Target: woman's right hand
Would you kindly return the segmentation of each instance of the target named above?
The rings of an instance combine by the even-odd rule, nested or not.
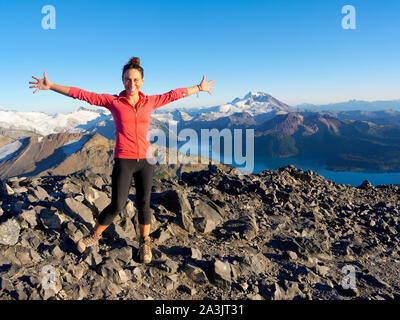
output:
[[[31,84],[35,84],[32,86],[29,87],[31,88],[38,88],[32,93],[35,93],[40,90],[50,90],[51,88],[52,83],[48,78],[46,74],[46,72],[44,72],[44,76],[43,80],[33,76],[31,77],[37,80],[37,82],[28,82]]]

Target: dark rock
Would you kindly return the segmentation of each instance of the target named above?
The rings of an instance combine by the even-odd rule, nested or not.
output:
[[[21,246],[16,246],[15,249],[15,256],[19,261],[22,266],[26,266],[27,267],[32,266],[41,261],[41,258],[37,252],[31,248],[29,248]]]
[[[115,219],[114,224],[115,232],[119,238],[124,239],[133,239],[137,238],[138,234],[138,231],[131,219],[127,218],[123,218],[122,220],[118,219]]]
[[[33,195],[40,201],[42,201],[47,200],[51,198],[47,192],[40,186],[35,186],[37,187],[30,188],[28,192]]]
[[[89,266],[94,267],[100,264],[102,261],[103,260],[101,256],[98,252],[97,246],[93,246],[88,248],[87,249],[82,257],[83,261],[86,262]]]
[[[129,280],[128,276],[124,270],[116,263],[112,260],[111,259],[107,259],[104,263],[98,266],[97,271],[100,275],[116,284],[122,284],[128,281]]]
[[[186,285],[183,284],[181,285],[177,288],[178,290],[188,294],[192,296],[196,294],[196,289]]]
[[[68,214],[70,214],[72,218],[76,219],[82,222],[90,225],[93,227],[95,223],[94,220],[92,211],[86,206],[82,203],[83,198],[80,202],[77,198],[66,198],[64,201],[64,206]]]
[[[359,292],[357,288],[348,288],[338,287],[337,290],[338,293],[343,296],[348,297],[355,297],[359,296]]]
[[[400,251],[400,241],[396,238],[400,231],[399,187],[383,185],[373,187],[366,183],[358,187],[333,183],[314,173],[301,171],[291,166],[281,169],[269,170],[249,175],[236,175],[234,169],[224,171],[217,168],[182,174],[179,185],[176,179],[168,178],[154,181],[156,185],[151,198],[152,218],[153,260],[149,265],[139,264],[131,255],[137,252],[139,228],[135,193],[130,194],[126,206],[109,227],[110,236],[105,235],[98,245],[90,248],[82,255],[77,255],[74,243],[90,232],[101,206],[95,203],[101,199],[103,207],[110,201],[111,189],[109,176],[107,186],[103,176],[83,171],[66,177],[49,175],[35,179],[11,179],[1,186],[14,194],[0,194],[0,224],[15,220],[19,226],[19,237],[14,245],[0,244],[0,299],[150,299],[181,298],[217,299],[396,299],[396,268]],[[339,270],[343,263],[352,263],[361,270],[357,275],[357,289],[344,289],[338,285],[344,276]],[[58,273],[56,287],[48,292],[42,287],[40,269],[46,265],[54,266]],[[197,170],[195,167],[182,169]]]
[[[360,185],[356,188],[362,189],[366,189],[373,188],[373,187],[369,181],[370,180],[364,180],[361,185]]]
[[[61,221],[58,215],[57,214],[57,210],[46,209],[42,209],[40,213],[40,220],[42,224],[46,229],[57,230],[61,229]]]
[[[133,282],[137,282],[141,281],[143,277],[143,273],[141,269],[139,268],[141,267],[135,267],[132,271],[132,280]]]
[[[61,259],[64,254],[65,254],[60,248],[58,245],[55,245],[50,251],[50,253],[52,257],[57,259]]]
[[[363,280],[370,286],[376,287],[379,288],[390,288],[390,286],[386,283],[384,282],[380,279],[370,274],[361,274],[360,277]]]
[[[84,236],[83,232],[79,229],[77,227],[72,221],[69,221],[63,224],[63,228],[66,233],[74,243],[75,243],[80,240]]]
[[[163,262],[167,260],[167,256],[161,251],[156,248],[152,248],[152,255],[153,261],[161,261]]]
[[[296,282],[285,280],[284,281],[280,286],[277,282],[272,285],[270,293],[271,293],[271,298],[274,300],[284,300],[303,299],[305,298],[305,294],[299,289],[299,284]]]
[[[20,200],[11,203],[10,213],[14,216],[21,214],[24,208],[28,206],[27,205],[24,201]]]
[[[30,229],[26,229],[22,231],[20,235],[21,237],[20,244],[26,247],[33,247],[31,248],[37,251],[42,241],[34,230]]]
[[[193,224],[196,230],[203,233],[208,233],[213,231],[223,220],[220,214],[211,206],[205,202],[198,199],[192,200],[193,214]]]
[[[285,280],[284,280],[285,296],[285,298],[290,300],[297,299],[303,299],[306,297],[305,296],[301,290],[300,291],[299,284],[296,282]]]
[[[175,289],[175,284],[172,280],[168,279],[165,281],[164,288],[169,291],[170,291],[174,289]]]
[[[81,184],[75,184],[71,182],[66,182],[62,187],[61,192],[63,192],[65,194],[79,194],[82,192],[82,188]]]
[[[203,284],[208,283],[208,279],[205,273],[202,269],[195,265],[189,263],[185,265],[184,270],[184,271],[189,278],[196,283],[201,284]]]
[[[286,297],[285,291],[278,283],[274,283],[272,287],[271,293],[272,295],[272,299],[275,300],[284,300]]]
[[[243,257],[243,261],[244,262],[239,265],[240,273],[243,274],[252,274],[250,273],[257,275],[261,273],[264,269],[262,259],[266,258],[261,256],[263,255],[255,254],[247,254],[247,255]]]
[[[10,293],[14,291],[14,287],[12,283],[9,279],[1,277],[0,278],[0,290],[3,291]]]
[[[81,279],[85,272],[85,270],[83,266],[81,265],[68,265],[67,269],[77,280]]]
[[[178,263],[170,259],[166,259],[160,266],[160,268],[168,273],[176,273],[179,267]]]
[[[297,260],[298,258],[297,254],[295,252],[291,251],[285,251],[283,254],[283,259],[290,260]]]
[[[178,223],[187,231],[191,233],[195,231],[193,224],[193,220],[192,209],[189,202],[187,197],[187,193],[183,190],[179,191],[175,190],[168,190],[163,192],[155,197],[154,201],[158,203],[163,205],[166,209],[173,212],[177,215]]]
[[[225,223],[223,227],[227,232],[233,234],[238,233],[239,237],[247,240],[251,240],[257,235],[258,229],[255,219],[254,210],[249,209],[247,210],[242,210],[241,214],[239,219],[234,220],[230,220]]]
[[[163,229],[159,228],[158,230],[153,233],[154,238],[158,240],[156,241],[161,244],[162,243],[167,240],[171,237],[171,234],[168,229]]]
[[[18,282],[15,286],[15,291],[18,298],[18,300],[27,300],[28,298],[28,297],[26,293],[25,286],[22,282]]]
[[[126,265],[127,264],[132,260],[132,248],[128,246],[124,246],[126,247],[118,248],[114,249],[109,252],[109,256],[115,261],[120,261],[124,264]]]
[[[13,189],[5,182],[1,179],[0,180],[0,197],[7,197],[13,195],[14,193]]]
[[[317,264],[315,267],[314,271],[319,275],[323,277],[325,277],[329,274],[330,268],[326,266],[322,266]]]
[[[88,183],[83,183],[82,188],[84,196],[84,200],[87,205],[98,214],[106,207],[110,204],[111,200],[108,198],[107,194],[94,188]]]
[[[26,210],[22,210],[22,213],[17,216],[17,218],[16,218],[22,228],[32,228],[36,227],[38,223],[37,220],[37,215],[35,210],[33,209],[30,209]]]

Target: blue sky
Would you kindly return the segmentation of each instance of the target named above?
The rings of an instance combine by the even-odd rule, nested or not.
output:
[[[163,93],[175,88],[197,85],[205,74],[207,80],[215,79],[213,95],[203,92],[198,99],[195,95],[173,102],[170,107],[211,106],[228,102],[251,91],[263,91],[292,106],[304,102],[320,104],[354,99],[373,100],[400,99],[400,40],[400,0],[318,0],[278,0],[250,1],[225,0],[179,1],[172,0],[142,1],[123,1],[55,0],[37,1],[17,0],[0,2],[1,67],[0,90],[0,109],[11,109],[20,111],[69,112],[87,104],[50,91],[41,91],[33,95],[28,83],[33,75],[41,78],[45,70],[52,82],[67,86],[74,86],[100,93],[118,93],[122,90],[121,69],[131,56],[140,56],[145,75],[142,91],[147,94]],[[341,23],[343,16],[341,10],[344,5],[353,5],[356,10],[356,30],[343,30]],[[53,5],[56,10],[56,30],[44,30],[41,25],[44,15],[41,11],[44,5]]]

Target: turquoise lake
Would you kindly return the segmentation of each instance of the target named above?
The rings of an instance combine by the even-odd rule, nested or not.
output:
[[[297,168],[303,169],[304,171],[311,170],[321,175],[326,179],[336,183],[354,186],[359,186],[364,180],[368,180],[374,187],[381,184],[400,184],[400,172],[364,172],[334,171],[325,169],[324,160],[289,158],[276,158],[254,157],[254,167],[252,173],[258,173],[264,170],[272,170],[292,164]],[[200,150],[195,148],[191,148],[191,153],[194,154],[209,155],[207,157],[217,161],[224,162],[223,154],[218,157],[218,153],[214,151],[211,153],[208,145],[202,145]],[[232,161],[234,163],[228,163],[240,168],[244,168],[245,164],[239,164]],[[178,144],[177,150],[181,151],[182,144]]]

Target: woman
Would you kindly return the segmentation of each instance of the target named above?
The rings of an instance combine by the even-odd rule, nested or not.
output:
[[[138,57],[134,57],[123,67],[122,79],[125,89],[119,95],[99,94],[74,87],[63,86],[52,83],[44,71],[44,78],[40,79],[32,76],[38,82],[30,82],[30,88],[37,88],[33,93],[42,90],[51,90],[76,99],[85,100],[90,104],[105,107],[111,111],[115,123],[116,133],[116,143],[114,153],[114,165],[112,173],[112,201],[98,216],[93,232],[88,236],[83,238],[77,242],[77,249],[82,253],[88,247],[96,244],[101,237],[102,232],[111,224],[113,220],[125,207],[133,176],[135,183],[140,235],[139,258],[141,262],[149,263],[152,258],[150,244],[150,224],[151,220],[150,199],[154,162],[147,160],[152,157],[151,146],[148,136],[151,113],[154,109],[181,98],[189,96],[200,91],[207,91],[210,95],[214,80],[207,82],[204,76],[200,84],[192,87],[175,89],[163,94],[147,96],[140,91],[144,81],[144,72]]]

